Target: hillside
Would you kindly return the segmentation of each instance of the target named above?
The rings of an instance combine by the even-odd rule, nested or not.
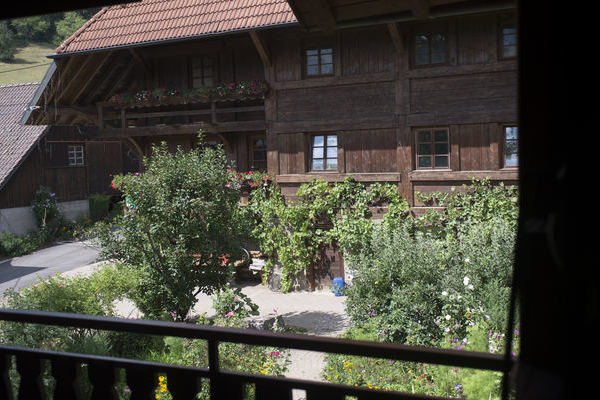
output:
[[[47,56],[54,53],[56,46],[52,44],[41,42],[32,42],[18,49],[14,59],[10,62],[0,62],[0,86],[41,81],[51,61]]]

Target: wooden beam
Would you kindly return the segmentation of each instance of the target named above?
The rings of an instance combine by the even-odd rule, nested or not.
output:
[[[130,73],[133,69],[134,64],[130,63],[121,74],[120,76],[111,87],[105,96],[107,99],[110,98],[121,85],[129,76]]]
[[[254,31],[249,31],[249,34],[260,57],[265,67],[271,67],[272,64],[270,54],[268,50],[259,36],[258,32]]]
[[[430,0],[410,0],[410,8],[412,13],[415,18],[420,19],[424,19],[429,18],[430,14]]]
[[[398,27],[396,23],[390,23],[388,24],[387,25],[388,31],[395,49],[398,55],[403,55],[405,51],[401,35],[398,29]]]
[[[128,48],[129,52],[131,55],[135,63],[144,70],[144,72],[148,75],[148,79],[149,81],[153,81],[154,77],[154,75],[152,70],[148,64],[134,48]]]
[[[317,24],[319,28],[328,33],[332,32],[336,29],[337,23],[336,19],[334,15],[331,7],[328,0],[306,0],[306,3],[309,3],[308,9],[316,16]]]
[[[58,95],[55,102],[58,103],[62,100],[72,87],[77,84],[84,80],[84,76],[88,73],[88,68],[93,65],[97,58],[92,55],[88,55],[81,65],[77,70],[73,76],[69,76],[68,82],[65,87]]]
[[[82,95],[87,92],[90,85],[94,80],[94,79],[110,59],[113,53],[109,52],[104,54],[103,58],[97,64],[93,71],[85,81],[83,84],[73,97],[72,104],[77,104],[77,103]]]

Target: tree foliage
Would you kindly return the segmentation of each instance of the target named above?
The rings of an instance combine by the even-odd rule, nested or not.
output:
[[[0,61],[11,61],[14,57],[16,50],[16,45],[15,36],[11,29],[6,21],[0,21]]]
[[[148,318],[161,318],[169,314],[182,321],[196,302],[196,296],[200,293],[213,294],[229,280],[233,271],[233,261],[240,252],[239,242],[243,239],[242,216],[239,210],[239,191],[228,186],[227,160],[222,149],[203,148],[199,147],[186,152],[180,149],[170,154],[165,143],[153,149],[152,155],[144,160],[146,171],[140,174],[121,175],[114,178],[113,185],[122,192],[129,206],[125,214],[112,229],[104,229],[99,237],[105,256],[118,259],[136,269],[140,275],[140,286],[135,300],[138,307]]]

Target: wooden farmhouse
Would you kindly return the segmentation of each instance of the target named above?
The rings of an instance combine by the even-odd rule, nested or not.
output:
[[[318,178],[336,182],[351,174],[360,181],[394,183],[417,212],[422,205],[415,198],[415,192],[441,191],[483,177],[508,183],[517,183],[517,51],[516,10],[514,2],[441,0],[418,1],[354,0],[287,1],[283,0],[144,0],[133,3],[103,8],[49,56],[54,62],[22,121],[28,125],[75,125],[85,136],[120,143],[139,157],[148,154],[151,144],[166,141],[171,148],[195,146],[197,130],[204,129],[210,143],[222,143],[238,170],[267,170],[288,197],[293,197],[299,184]]]
[[[40,86],[36,83],[0,86],[0,232],[9,232],[19,235],[25,234],[36,226],[31,207],[32,201],[37,190],[42,186],[48,187],[54,192],[62,213],[67,219],[74,219],[82,214],[89,215],[88,196],[93,193],[102,193],[111,194],[109,174],[121,173],[129,168],[136,170],[135,159],[124,153],[120,140],[91,138],[86,135],[76,126],[50,126],[42,125],[28,126],[20,123],[21,117]]]

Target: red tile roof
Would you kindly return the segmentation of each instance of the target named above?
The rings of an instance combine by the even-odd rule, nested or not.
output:
[[[42,137],[47,126],[39,125],[22,125],[19,123],[24,110],[28,106],[40,83],[30,83],[10,86],[0,86],[0,191],[7,181],[27,157],[30,151],[41,137]]]
[[[168,40],[190,38],[223,33],[297,22],[296,18],[286,0],[141,0],[143,1],[104,7],[55,50],[60,54],[101,49],[129,45],[158,42]]]

